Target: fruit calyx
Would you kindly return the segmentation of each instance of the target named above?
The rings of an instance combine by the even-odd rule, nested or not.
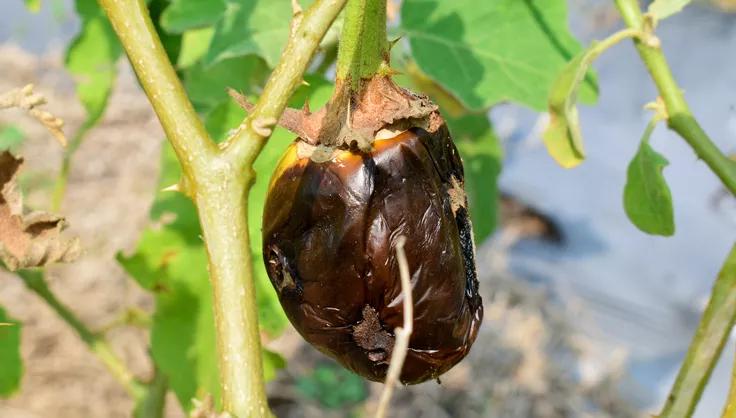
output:
[[[383,130],[399,132],[418,127],[434,133],[444,122],[438,112],[438,106],[431,102],[427,96],[416,94],[396,85],[388,75],[377,75],[370,79],[362,81],[360,90],[356,92],[350,88],[349,80],[337,80],[334,95],[325,107],[312,113],[307,102],[302,109],[286,108],[278,123],[282,127],[298,135],[301,141],[314,147],[349,149],[356,149],[363,152],[369,152],[378,133]],[[242,95],[230,89],[230,95],[244,108],[250,112],[254,105]]]

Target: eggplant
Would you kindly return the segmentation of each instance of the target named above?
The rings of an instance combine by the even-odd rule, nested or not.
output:
[[[288,148],[272,176],[263,214],[263,256],[268,274],[289,320],[306,341],[350,370],[373,381],[385,380],[394,344],[394,329],[403,324],[402,290],[395,247],[398,236],[406,236],[406,255],[411,274],[414,320],[407,356],[400,377],[404,384],[414,384],[439,377],[466,356],[477,335],[483,314],[482,302],[478,292],[472,229],[464,191],[462,162],[445,123],[436,113],[431,127],[411,126],[404,130],[378,132],[368,150],[347,146],[326,148],[300,137]]]

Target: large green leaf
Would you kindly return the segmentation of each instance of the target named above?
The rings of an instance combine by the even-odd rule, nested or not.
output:
[[[214,24],[224,15],[226,8],[226,4],[225,0],[210,0],[206,1],[198,0],[173,0],[163,13],[160,19],[161,26],[168,32],[173,33],[182,33],[190,29],[196,29]]]
[[[624,191],[624,208],[631,222],[644,232],[657,235],[670,236],[675,232],[674,213],[671,192],[661,171],[668,165],[668,161],[651,147],[648,142],[656,122],[651,122],[643,137],[637,153],[630,163],[627,172],[627,179]]]
[[[455,118],[447,118],[447,122],[457,146],[463,159],[465,174],[465,188],[469,202],[475,238],[478,243],[483,242],[494,230],[497,223],[499,195],[497,185],[497,179],[501,171],[502,153],[500,142],[494,133],[486,114],[474,114]]]
[[[581,47],[567,30],[567,16],[565,0],[498,0],[488,1],[466,0],[447,1],[433,0],[405,0],[403,4],[401,28],[409,39],[415,60],[422,70],[445,87],[471,109],[482,109],[505,100],[515,101],[537,110],[545,109],[547,95],[556,75]],[[592,100],[595,96],[595,87],[592,81],[585,84],[581,93],[582,100]]]
[[[9,317],[4,310],[0,307],[0,324],[4,324],[0,328],[0,397],[5,397],[10,395],[18,389],[21,380],[23,367],[20,352],[20,344],[21,324],[17,321]]]
[[[282,50],[286,43],[292,14],[291,0],[253,0],[245,1],[227,0],[227,7],[224,15],[217,25],[206,60],[209,64],[228,58],[252,54],[261,56],[271,68],[275,67]]]
[[[76,0],[76,10],[82,21],[81,31],[70,45],[66,55],[66,67],[75,79],[78,96],[88,114],[88,118],[85,124],[90,127],[95,124],[103,114],[105,108],[117,74],[116,63],[122,51],[118,40],[107,18],[95,0]]]

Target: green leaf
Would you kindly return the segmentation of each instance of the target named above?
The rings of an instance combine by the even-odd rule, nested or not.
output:
[[[182,42],[177,64],[178,68],[188,68],[204,57],[208,50],[212,38],[214,34],[214,27],[206,27],[199,29],[194,29],[187,31],[182,34]]]
[[[674,14],[678,13],[686,6],[692,1],[690,0],[656,0],[649,5],[648,12],[654,16],[656,20],[661,20],[666,18]]]
[[[480,244],[495,230],[497,223],[499,194],[497,184],[497,180],[501,170],[502,154],[502,148],[498,139],[494,133],[486,114],[473,114],[455,118],[448,118],[447,122],[453,137],[463,159],[465,175],[465,188],[468,198],[475,239]]]
[[[117,74],[116,63],[122,51],[116,36],[107,18],[94,0],[76,0],[76,9],[82,21],[82,27],[80,32],[68,48],[66,56],[66,67],[76,81],[77,93],[88,115],[85,125],[92,126],[99,120],[104,111]]]
[[[670,190],[662,174],[663,168],[668,165],[668,161],[661,155],[652,149],[648,141],[657,122],[651,122],[647,128],[643,137],[637,153],[629,165],[627,172],[627,179],[624,191],[624,207],[627,215],[633,224],[646,233],[665,236],[672,236],[675,231],[673,203]]]
[[[6,397],[18,390],[22,376],[23,368],[22,360],[20,352],[21,324],[17,321],[9,317],[4,310],[0,307],[0,322],[5,325],[0,327],[0,397]]]
[[[209,65],[224,59],[252,54],[262,57],[271,69],[275,66],[288,38],[288,34],[292,13],[290,0],[253,0],[245,2],[232,0],[228,0],[226,10],[224,15],[217,25],[210,49],[205,60]]]
[[[413,55],[420,68],[463,102],[470,109],[482,109],[509,99],[538,110],[544,110],[547,95],[557,73],[581,47],[568,31],[565,0],[500,0],[488,1],[466,0],[449,1],[431,0],[404,0],[402,8],[402,28],[410,42]],[[593,100],[596,93],[594,81],[585,84],[582,93],[583,100]]]
[[[317,401],[324,407],[331,409],[337,409],[356,404],[365,400],[368,396],[368,392],[366,382],[362,378],[339,366],[331,364],[321,364],[316,366],[310,374],[298,377],[296,383],[296,390],[309,399]]]
[[[576,55],[563,69],[556,78],[549,92],[548,107],[550,118],[549,124],[543,135],[543,139],[549,153],[562,167],[571,168],[581,163],[585,157],[583,141],[578,112],[576,105],[580,88],[593,63],[602,53],[622,40],[633,35],[630,31],[622,30],[612,35],[600,42],[593,42],[590,47]]]
[[[27,9],[32,12],[35,13],[39,11],[40,11],[41,5],[41,0],[25,0],[25,4]]]
[[[575,167],[583,161],[585,154],[577,107],[576,106],[578,88],[592,62],[597,54],[593,55],[590,49],[579,53],[561,72],[554,83],[550,91],[548,103],[550,119],[549,124],[543,135],[543,139],[548,151],[558,164],[566,168]]]
[[[24,133],[17,127],[13,125],[6,126],[0,126],[0,151],[10,150],[14,149],[22,143],[25,138]]]
[[[286,359],[278,353],[265,349],[263,351],[263,357],[264,377],[266,381],[273,380],[276,376],[277,371],[286,367]]]
[[[190,98],[197,108],[201,110],[208,110],[226,101],[232,101],[225,90],[229,87],[239,91],[247,92],[252,91],[254,86],[262,85],[268,73],[267,69],[262,60],[255,56],[249,56],[223,60],[212,66],[207,67],[202,64],[197,64],[186,70],[183,79]],[[237,127],[237,123],[229,128]]]
[[[160,20],[161,25],[167,32],[174,33],[183,33],[188,30],[199,28],[215,24],[224,15],[226,8],[225,0],[194,1],[190,0],[173,0],[163,13]]]

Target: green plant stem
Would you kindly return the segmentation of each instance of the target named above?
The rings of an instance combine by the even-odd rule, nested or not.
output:
[[[389,63],[389,46],[386,33],[386,0],[347,0],[345,21],[340,41],[337,60],[336,74],[337,80],[349,80],[352,90],[358,90],[362,79],[369,79],[378,73],[383,63]]]
[[[280,61],[267,83],[253,111],[241,124],[233,135],[218,149],[207,135],[184,92],[155,32],[142,0],[99,0],[111,21],[148,96],[176,152],[185,174],[185,191],[194,201],[197,207],[209,260],[210,279],[212,283],[223,409],[238,418],[269,416],[262,370],[261,349],[247,225],[247,195],[255,177],[252,167],[293,92],[301,82],[304,73],[321,40],[344,5],[346,0],[316,0],[306,12],[296,11],[289,39]]]
[[[226,142],[224,153],[227,160],[248,171],[249,181],[253,181],[252,165],[264,146],[269,135],[264,135],[254,126],[273,127],[285,108],[289,99],[301,82],[304,73],[327,30],[345,5],[346,0],[317,0],[300,16],[295,17],[289,40],[276,67],[266,83],[262,94],[251,113]]]
[[[697,403],[726,342],[736,320],[736,244],[731,250],[714,284],[710,300],[702,317],[679,372],[659,418],[683,418],[690,417],[695,409]]]
[[[190,102],[158,36],[151,20],[144,0],[98,0],[108,17],[123,46],[143,88],[164,130],[176,153],[184,174],[187,185],[194,186],[193,178],[204,176],[217,152],[217,147],[209,137],[204,126]],[[184,190],[189,196],[193,196],[194,190]]]
[[[724,406],[724,409],[722,414],[722,418],[736,418],[736,358],[732,367],[732,372],[730,388],[727,400]]]
[[[60,171],[55,183],[50,208],[51,213],[59,212],[66,192],[71,165],[71,159],[81,144],[89,130],[94,126],[99,118],[93,118],[84,122],[67,145],[63,153]]]
[[[146,387],[146,391],[139,400],[133,414],[133,418],[162,418],[164,411],[166,394],[168,390],[168,382],[165,376],[159,370],[155,370],[154,376],[152,380]]]
[[[23,279],[26,286],[42,299],[63,320],[78,334],[81,339],[109,370],[113,376],[135,400],[139,398],[144,394],[144,386],[137,381],[125,365],[114,352],[106,340],[90,331],[53,293],[48,286],[42,273],[37,271],[24,270],[19,272],[19,276]]]
[[[634,42],[642,60],[646,66],[664,101],[668,112],[668,126],[682,137],[721,180],[725,186],[732,194],[736,196],[736,164],[720,151],[701,127],[693,115],[685,99],[682,91],[677,84],[665,57],[658,44],[641,42],[638,38]],[[616,4],[625,22],[628,27],[643,30],[645,26],[645,20],[637,0],[616,0]]]

